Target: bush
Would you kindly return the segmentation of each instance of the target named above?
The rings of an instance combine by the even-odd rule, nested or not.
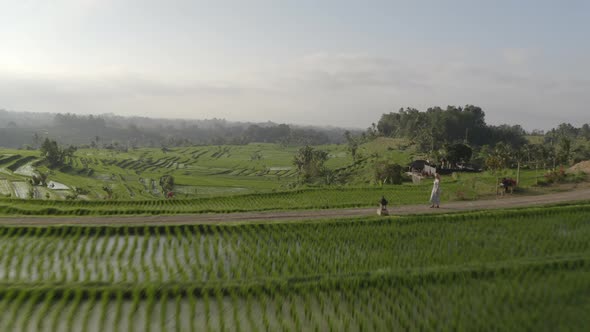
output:
[[[74,187],[74,190],[76,194],[81,195],[86,195],[90,193],[91,192],[87,189],[86,188]]]
[[[65,197],[66,200],[76,200],[78,197],[78,193],[74,192],[75,193],[70,194]]]
[[[548,172],[544,175],[545,179],[545,182],[549,184],[554,183],[559,183],[564,182],[566,178],[566,174],[564,169],[562,168],[564,167],[560,167],[559,170],[553,170]]]
[[[566,173],[562,166],[560,169],[547,172],[544,176],[544,180],[539,181],[538,185],[543,186],[549,185],[555,183],[577,183],[586,181],[588,177],[586,173],[579,171],[575,173],[571,174]]]
[[[573,174],[568,174],[566,177],[566,182],[569,182],[578,183],[586,181],[588,179],[588,175],[585,173],[581,171],[579,171]]]
[[[403,168],[402,166],[396,163],[391,164],[387,161],[380,161],[375,166],[375,180],[378,182],[385,183],[398,184],[402,184],[403,180],[402,172]]]

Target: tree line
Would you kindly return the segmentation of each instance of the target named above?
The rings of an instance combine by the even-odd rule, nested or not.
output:
[[[376,126],[378,134],[389,137],[406,138],[414,142],[419,150],[425,152],[439,149],[445,145],[456,143],[465,143],[473,146],[494,145],[499,142],[503,142],[515,148],[519,147],[526,143],[525,130],[519,125],[504,125],[496,126],[485,124],[485,114],[479,106],[467,105],[463,107],[449,106],[445,109],[438,107],[432,107],[423,112],[413,108],[408,108],[382,115]]]
[[[196,145],[221,145],[228,144],[239,145],[253,143],[276,143],[290,145],[317,145],[344,142],[343,134],[345,130],[340,128],[312,126],[299,126],[269,122],[263,123],[231,122],[224,119],[191,120],[169,119],[158,119],[142,117],[124,117],[110,114],[98,115],[82,115],[67,113],[50,114],[9,112],[0,110],[0,144],[4,147],[37,149],[46,137],[55,140],[61,144],[82,147],[95,147],[121,149],[140,147],[170,147]]]
[[[578,128],[566,122],[545,133],[539,130],[528,133],[518,124],[488,125],[485,121],[485,113],[479,106],[467,105],[464,107],[448,106],[445,110],[438,106],[429,108],[425,111],[420,111],[414,108],[408,108],[382,115],[378,123],[366,131],[366,136],[376,135],[408,139],[416,146],[417,150],[436,162],[445,161],[451,164],[471,161],[483,166],[497,164],[508,166],[512,163],[523,161],[530,163],[541,163],[546,166],[572,163],[590,158],[590,147],[576,142],[590,140],[590,124],[585,124]],[[526,135],[542,136],[540,143],[530,143]]]

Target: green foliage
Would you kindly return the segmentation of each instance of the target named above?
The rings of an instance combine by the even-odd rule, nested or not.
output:
[[[472,151],[471,147],[461,143],[453,144],[447,146],[445,150],[446,150],[445,156],[447,160],[451,165],[455,165],[460,162],[469,162],[472,155]]]
[[[498,126],[493,126],[489,127],[489,131],[483,133],[488,137],[484,141],[485,144],[495,145],[496,144],[501,143],[506,145],[513,149],[518,149],[528,142],[525,137],[525,132],[523,128],[519,125],[500,125]]]
[[[105,191],[106,195],[107,195],[107,199],[111,199],[113,194],[113,189],[109,186],[106,185],[102,187],[102,190]]]
[[[347,148],[348,150],[351,154],[353,161],[357,161],[357,151],[359,147],[359,139],[353,136],[349,131],[345,131],[344,135],[347,142]]]
[[[565,137],[561,137],[559,141],[559,145],[557,155],[557,161],[559,164],[568,165],[570,162],[570,160],[572,152],[572,143],[571,139],[568,138],[564,136]]]
[[[63,162],[63,155],[60,150],[58,146],[56,141],[50,140],[47,137],[44,142],[40,148],[41,156],[45,158],[51,167],[55,167],[61,165]]]
[[[571,174],[566,173],[563,167],[549,171],[544,174],[544,180],[541,184],[563,183],[570,182],[576,183],[581,182],[587,180],[587,174],[583,172],[579,172]]]
[[[501,155],[495,154],[487,157],[485,161],[485,168],[494,172],[501,170],[505,168],[506,168],[506,159]]]
[[[256,151],[251,154],[250,159],[252,161],[258,161],[263,159],[261,154],[260,151]]]
[[[173,191],[174,187],[174,177],[171,175],[163,175],[159,180],[159,184],[165,194],[167,192]]]
[[[578,128],[569,123],[560,123],[557,127],[552,129],[546,133],[545,137],[546,141],[553,141],[559,138],[567,138],[571,140],[579,139],[590,140],[590,124],[587,123]]]
[[[34,185],[38,185],[45,186],[47,185],[47,180],[48,174],[43,172],[39,172],[38,174],[34,174],[32,177],[32,181]]]
[[[75,191],[74,192],[65,196],[65,199],[68,200],[74,200],[78,199],[79,194]]]
[[[328,153],[321,150],[317,150],[307,144],[306,146],[299,149],[293,159],[293,165],[295,165],[302,182],[309,182],[315,178],[323,176],[326,172],[324,164],[328,157]]]
[[[445,144],[460,142],[475,146],[487,145],[494,145],[499,142],[503,142],[515,148],[522,146],[526,142],[524,130],[518,125],[488,126],[485,122],[485,114],[480,107],[469,105],[462,107],[448,106],[446,110],[436,107],[429,108],[425,113],[413,108],[401,109],[396,113],[383,114],[377,125],[379,133],[386,136],[410,139],[415,142],[419,151],[424,152],[439,150]]]
[[[403,179],[402,175],[403,167],[396,163],[391,163],[388,161],[380,161],[375,164],[375,180],[379,183],[387,183],[399,185],[402,184]]]
[[[55,140],[49,140],[47,137],[40,148],[41,155],[48,163],[50,168],[54,168],[63,165],[66,159],[67,158],[71,158],[76,150],[75,146],[70,146],[66,148],[60,147]]]
[[[77,187],[73,187],[74,192],[80,195],[86,195],[90,193],[90,192],[87,188]]]
[[[499,143],[492,149],[486,151],[485,161],[485,165],[487,169],[493,172],[497,172],[510,166],[510,164],[513,159],[514,154],[514,150],[508,145],[503,143]]]

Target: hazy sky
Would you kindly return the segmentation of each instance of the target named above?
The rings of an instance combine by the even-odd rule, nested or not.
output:
[[[484,109],[488,123],[519,123],[528,129],[553,127],[563,121],[578,125],[590,121],[590,1],[500,1],[496,0],[482,1],[393,1],[299,0],[293,1],[103,0],[0,0],[0,109],[37,112],[110,113],[181,118],[211,118],[345,126],[365,128],[385,113],[409,106],[423,110],[431,106],[476,104]]]

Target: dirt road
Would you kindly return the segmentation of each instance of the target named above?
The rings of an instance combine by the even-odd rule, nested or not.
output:
[[[262,221],[287,221],[308,220],[326,218],[341,218],[375,216],[377,207],[369,208],[315,210],[275,211],[220,214],[165,215],[153,216],[114,216],[102,217],[98,216],[82,217],[0,217],[0,225],[105,225],[109,224],[132,225],[223,223],[238,223]],[[590,201],[590,189],[586,188],[571,191],[533,196],[508,196],[487,200],[450,202],[446,204],[443,203],[439,209],[431,208],[426,204],[401,206],[391,205],[389,209],[391,215],[401,215],[435,213],[445,213],[478,210],[497,209],[531,206],[537,206],[574,201]]]

